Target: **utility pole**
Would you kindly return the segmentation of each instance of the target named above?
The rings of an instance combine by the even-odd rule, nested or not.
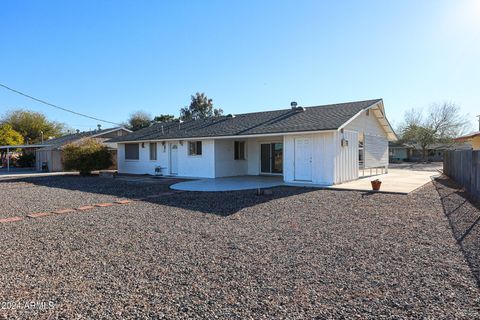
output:
[[[479,126],[479,132],[480,130],[480,115],[478,115],[477,118],[478,118]]]

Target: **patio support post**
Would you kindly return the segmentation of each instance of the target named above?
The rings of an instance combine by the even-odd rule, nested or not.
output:
[[[7,146],[7,172],[10,172],[10,159],[9,150],[10,150]]]

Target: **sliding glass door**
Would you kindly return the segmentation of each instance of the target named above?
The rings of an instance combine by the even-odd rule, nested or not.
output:
[[[267,144],[261,144],[261,173],[271,173],[269,174],[275,173],[279,174],[283,173],[283,143],[269,143]]]

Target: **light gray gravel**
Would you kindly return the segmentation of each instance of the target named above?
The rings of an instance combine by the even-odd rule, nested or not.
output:
[[[170,191],[168,187],[175,179],[150,179],[149,183],[131,178],[132,181],[126,181],[121,178],[116,180],[108,178],[100,178],[97,176],[83,177],[77,176],[52,176],[48,177],[15,179],[0,179],[0,199],[2,203],[0,207],[0,218],[15,216],[23,216],[29,213],[35,212],[52,211],[65,208],[75,208],[80,206],[113,201],[119,198],[130,198],[141,197],[166,191]]]
[[[430,184],[409,196],[295,188],[276,188],[271,196],[256,196],[253,191],[221,193],[183,193],[132,204],[0,225],[0,302],[11,302],[21,305],[31,301],[51,303],[53,307],[9,310],[0,310],[0,316],[30,319],[34,317],[105,319],[110,318],[227,318],[234,319],[387,318],[474,319],[480,317],[480,293],[471,270],[443,212],[442,201],[434,185]],[[41,210],[81,199],[85,202],[102,202],[108,198],[158,191],[166,186],[158,184],[141,185],[95,178],[71,178],[60,177],[29,190],[5,192],[5,184],[0,183],[2,201]],[[30,193],[44,200],[37,208],[26,202]],[[83,188],[84,192],[67,190],[76,187]]]
[[[444,177],[442,177],[433,182],[440,196],[441,202],[446,216],[452,229],[454,236],[462,250],[473,273],[476,278],[478,286],[480,287],[480,201],[469,201],[470,196],[458,185],[451,180]]]

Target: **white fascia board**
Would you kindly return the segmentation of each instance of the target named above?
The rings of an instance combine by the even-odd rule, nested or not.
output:
[[[12,145],[8,146],[0,146],[0,149],[8,149],[25,148],[42,148],[50,146],[51,145]]]
[[[275,136],[296,135],[300,135],[320,133],[324,133],[337,132],[337,130],[318,130],[316,131],[308,131],[296,132],[280,133],[262,134],[244,135],[222,136],[200,137],[177,138],[161,139],[133,140],[135,141],[123,141],[115,142],[120,144],[131,143],[159,142],[166,141],[177,141],[182,140],[186,141],[201,140],[229,139],[245,139],[249,138],[270,137]]]

